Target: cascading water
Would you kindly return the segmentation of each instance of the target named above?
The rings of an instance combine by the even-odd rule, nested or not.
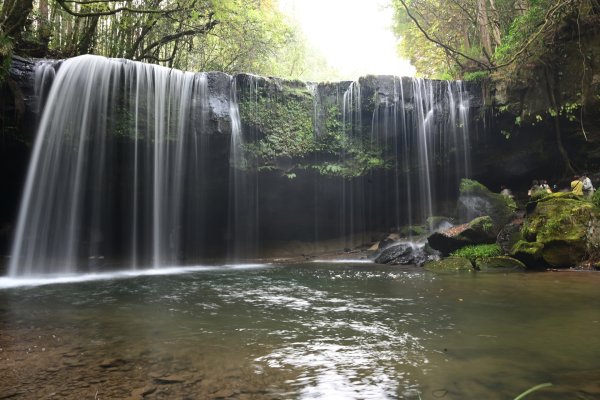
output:
[[[446,82],[407,78],[385,77],[386,81],[392,80],[392,84],[381,82],[382,86],[388,85],[387,93],[381,94],[381,98],[373,113],[371,134],[372,140],[384,147],[394,164],[377,188],[376,193],[385,193],[384,197],[396,199],[392,205],[383,205],[387,218],[395,223],[395,228],[399,229],[403,224],[410,226],[422,224],[436,212],[444,211],[440,200],[451,198],[458,185],[459,178],[470,177],[469,124],[469,96],[462,82]],[[413,230],[409,228],[406,233],[410,236]]]
[[[235,76],[231,81],[230,109],[231,125],[230,164],[229,169],[229,202],[230,206],[228,222],[229,242],[228,259],[235,260],[257,257],[259,236],[258,181],[258,174],[248,165],[249,161],[244,153],[244,138],[240,116],[237,93],[237,82]],[[258,88],[256,80],[252,76],[248,76],[248,86],[250,102],[257,102]]]
[[[208,257],[227,257],[231,261],[259,257],[266,242],[341,240],[347,249],[369,241],[367,234],[420,224],[443,208],[443,200],[451,199],[459,178],[470,176],[469,131],[469,94],[462,82],[445,82],[393,77],[367,77],[357,82],[306,86],[295,82],[284,94],[281,81],[245,75],[230,77],[219,73],[189,73],[130,61],[84,56],[58,63],[40,62],[36,74],[37,96],[43,109],[14,237],[9,273],[13,276],[77,272],[83,269],[158,267],[193,263]],[[293,118],[303,111],[309,114],[289,126],[284,142],[296,147],[292,150],[277,142],[279,154],[263,153],[261,140],[271,140],[262,129],[273,125],[273,121],[261,121],[264,116]],[[306,147],[315,149],[301,160],[294,159],[293,151]],[[378,168],[363,170],[373,159]],[[270,164],[263,165],[265,155]]]
[[[182,236],[188,233],[183,225],[200,219],[198,211],[188,203],[197,199],[186,188],[201,187],[202,174],[190,167],[201,164],[202,143],[192,129],[195,120],[204,114],[189,115],[192,104],[200,110],[206,102],[206,77],[202,74],[193,74],[139,63],[92,56],[85,56],[63,61],[56,75],[42,116],[27,178],[9,266],[10,276],[46,273],[69,273],[86,264],[91,267],[108,253],[123,265],[167,265],[180,261]]]

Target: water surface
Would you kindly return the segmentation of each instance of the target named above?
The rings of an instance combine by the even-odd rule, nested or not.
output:
[[[179,398],[202,399],[511,399],[531,386],[550,381],[554,386],[531,395],[526,399],[599,399],[600,391],[600,275],[591,273],[484,274],[437,275],[417,269],[358,264],[308,264],[192,269],[180,274],[107,277],[99,280],[0,289],[0,395],[15,398],[139,398],[145,391],[147,399]]]

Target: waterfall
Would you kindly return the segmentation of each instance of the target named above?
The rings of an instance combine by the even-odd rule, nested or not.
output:
[[[10,276],[75,273],[84,270],[160,267],[196,263],[211,257],[235,261],[260,257],[266,247],[286,241],[318,242],[331,240],[349,250],[370,241],[370,233],[400,230],[425,224],[429,216],[452,213],[445,204],[455,196],[459,179],[470,175],[469,94],[465,83],[380,76],[362,78],[356,82],[310,85],[242,74],[233,77],[220,73],[190,73],[137,62],[85,55],[62,62],[39,62],[34,77],[40,117],[13,239],[9,271]],[[280,137],[269,137],[266,128],[276,129]],[[270,151],[267,140],[280,140]],[[305,147],[313,150],[298,155]]]
[[[157,267],[178,262],[181,254],[183,223],[198,218],[195,212],[190,213],[189,201],[193,198],[183,194],[184,186],[197,185],[200,174],[192,173],[188,163],[199,164],[202,144],[197,135],[189,135],[194,120],[189,113],[193,102],[200,110],[206,102],[206,77],[202,74],[193,74],[125,60],[111,60],[95,56],[83,56],[63,61],[55,76],[41,119],[28,172],[9,265],[9,274],[14,276],[47,273],[73,273],[81,266],[92,268],[109,254],[123,266],[151,265]],[[47,71],[47,65],[38,71]]]
[[[245,141],[240,116],[238,101],[238,83],[235,77],[231,79],[230,109],[231,129],[229,176],[229,201],[230,207],[228,221],[228,235],[229,239],[228,258],[233,261],[257,257],[259,240],[258,174],[251,166],[251,161],[244,152],[244,145]],[[247,75],[246,87],[241,88],[248,90],[248,100],[251,104],[252,112],[256,112],[256,103],[258,99],[258,83],[256,77]],[[257,140],[252,133],[247,133],[250,141]]]
[[[379,84],[381,91],[372,115],[371,134],[372,140],[387,150],[387,155],[391,158],[393,165],[377,187],[376,193],[384,193],[384,197],[394,199],[393,204],[372,202],[374,209],[384,207],[387,218],[395,224],[394,228],[399,229],[404,223],[409,227],[423,224],[437,212],[447,212],[440,200],[452,197],[461,178],[470,176],[469,97],[463,82],[434,81],[412,78],[381,77]],[[409,238],[413,230],[409,228],[407,231]]]

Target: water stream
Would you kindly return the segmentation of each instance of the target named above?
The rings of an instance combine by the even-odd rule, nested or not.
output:
[[[101,280],[0,289],[0,393],[18,398],[125,398],[142,389],[152,392],[145,398],[260,399],[470,399],[508,400],[536,384],[551,382],[553,387],[527,397],[531,399],[600,398],[599,362],[600,334],[598,275],[582,273],[496,274],[461,274],[435,275],[418,269],[355,264],[312,263],[304,265],[259,265],[239,267],[196,267],[174,274],[106,277]],[[9,286],[5,277],[0,285]]]

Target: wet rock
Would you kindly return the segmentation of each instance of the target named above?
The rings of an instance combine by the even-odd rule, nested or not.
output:
[[[532,268],[543,268],[547,266],[545,262],[542,257],[542,251],[544,246],[542,243],[534,242],[528,242],[524,240],[519,240],[511,249],[509,253],[511,256],[519,260],[529,267]]]
[[[433,272],[446,272],[469,271],[473,271],[474,269],[469,259],[462,257],[449,257],[439,260],[426,262],[424,265],[424,269]]]
[[[100,364],[100,367],[108,369],[109,368],[116,368],[124,365],[127,364],[127,361],[123,359],[117,358],[115,359],[107,359],[103,360]]]
[[[523,239],[521,234],[521,230],[522,224],[511,223],[506,225],[502,228],[498,234],[497,238],[497,242],[500,247],[505,254],[509,254],[514,246],[518,241]]]
[[[238,390],[230,389],[223,389],[213,393],[210,398],[217,399],[226,399],[231,397],[234,396],[240,392]]]
[[[154,382],[158,384],[169,384],[182,383],[186,381],[187,379],[188,378],[182,375],[167,375],[169,376],[154,377]]]
[[[447,255],[458,249],[468,245],[483,244],[488,244],[496,242],[496,233],[492,219],[488,215],[476,218],[467,224],[456,226],[440,232],[435,232],[427,238],[429,244],[432,248],[441,252],[442,254]]]
[[[145,387],[132,390],[131,394],[129,398],[129,399],[133,400],[136,399],[141,399],[145,396],[153,393],[156,391],[156,387],[151,386],[147,386]]]
[[[399,264],[404,265],[413,263],[414,259],[414,245],[407,243],[399,243],[392,246],[387,247],[382,251],[379,254],[374,260],[375,263],[382,264]]]
[[[499,256],[497,257],[489,257],[479,258],[475,260],[475,269],[480,271],[493,272],[524,272],[526,268],[525,264],[518,260],[514,258],[506,256]]]

